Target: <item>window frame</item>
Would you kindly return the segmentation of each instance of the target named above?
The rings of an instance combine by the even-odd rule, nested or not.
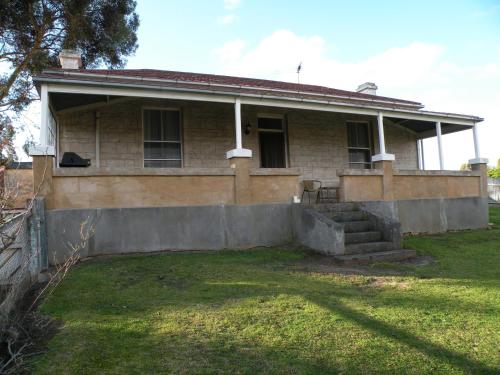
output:
[[[260,168],[269,168],[267,167],[262,167],[262,159],[260,153],[261,153],[260,134],[261,132],[266,133],[282,133],[283,137],[284,163],[284,169],[289,167],[288,142],[288,134],[287,129],[286,118],[285,114],[267,113],[257,113],[257,124],[256,124],[259,155],[259,162]],[[259,128],[259,118],[277,119],[281,120],[281,130],[277,129],[263,129]],[[275,169],[280,169],[278,168],[272,168]]]
[[[354,164],[355,165],[362,165],[364,166],[369,164],[369,168],[362,168],[365,169],[373,169],[373,164],[371,160],[373,153],[372,133],[371,128],[371,122],[366,120],[345,120],[346,128],[346,134],[348,157],[348,161],[349,167]],[[367,124],[368,147],[353,147],[349,146],[349,124]],[[351,162],[349,159],[349,150],[358,150],[369,151],[370,161],[368,162]]]
[[[177,107],[148,106],[141,106],[141,123],[142,127],[141,131],[142,153],[143,168],[152,169],[184,168],[183,137],[183,114],[181,108]],[[179,113],[179,141],[159,141],[145,140],[145,131],[144,114],[146,110],[171,111],[175,111]],[[180,145],[180,159],[145,159],[145,142],[156,143],[174,143]],[[180,160],[180,167],[145,167],[145,161],[170,161],[176,161]]]

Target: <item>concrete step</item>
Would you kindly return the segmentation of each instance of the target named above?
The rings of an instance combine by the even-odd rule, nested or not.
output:
[[[342,211],[338,212],[333,212],[326,214],[333,220],[339,222],[348,222],[366,220],[368,216],[365,212],[361,211]]]
[[[355,254],[370,253],[387,251],[394,250],[394,245],[392,242],[380,241],[379,242],[375,242],[357,243],[345,245],[345,254]]]
[[[358,204],[356,203],[349,203],[343,202],[341,203],[319,203],[314,205],[314,208],[318,211],[322,213],[336,212],[347,211],[358,211],[359,209]]]
[[[363,232],[345,233],[345,244],[363,243],[380,241],[382,238],[382,234],[378,231],[366,231],[368,232]]]
[[[321,204],[335,204],[339,201],[338,200],[337,198],[321,198]]]
[[[348,265],[353,264],[367,264],[377,262],[390,262],[403,260],[415,257],[416,255],[416,251],[407,249],[399,249],[397,250],[393,250],[373,253],[359,254],[343,255],[339,255],[334,257],[335,260],[342,264]]]
[[[346,233],[361,232],[371,231],[372,229],[372,223],[368,220],[361,220],[359,221],[343,222],[342,224],[344,228],[344,232]]]

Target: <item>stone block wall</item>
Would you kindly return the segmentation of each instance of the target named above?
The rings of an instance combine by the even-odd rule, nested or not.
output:
[[[384,132],[387,152],[395,155],[395,159],[394,168],[399,169],[405,169],[414,170],[418,168],[417,148],[416,143],[416,136],[407,130],[386,120],[388,122],[384,127]]]
[[[322,181],[326,185],[338,185],[337,169],[349,167],[348,166],[347,131],[346,125],[347,117],[339,114],[314,112],[308,111],[301,111],[299,112],[291,112],[288,116],[289,148],[290,148],[290,166],[300,168],[304,179],[314,179]]]
[[[142,107],[179,108],[181,112],[182,130],[183,166],[189,168],[227,167],[226,151],[235,148],[234,108],[231,104],[176,101],[131,99],[131,100],[110,106],[100,108],[100,159],[101,167],[118,168],[143,168],[142,119]],[[371,121],[374,153],[378,153],[378,139],[375,119],[369,117],[309,111],[279,109],[242,105],[243,147],[253,150],[252,168],[260,168],[260,158],[257,122],[258,115],[273,114],[283,115],[287,119],[288,127],[288,167],[299,168],[304,179],[317,179],[323,181],[328,185],[338,185],[337,169],[349,167],[348,161],[346,121]],[[95,110],[62,114],[58,116],[60,132],[60,154],[67,151],[74,151],[86,158],[90,158],[95,167]],[[416,137],[411,133],[386,120],[385,131],[387,152],[396,154],[395,169],[417,169]],[[246,124],[251,124],[251,131],[249,135],[243,134]]]
[[[61,155],[65,152],[75,152],[82,157],[91,159],[92,165],[95,165],[96,158],[95,137],[95,115],[94,111],[80,111],[77,113],[68,113],[58,115],[59,133],[59,150]]]
[[[142,129],[142,113],[140,101],[122,103],[100,110],[100,163],[101,167],[116,168],[143,168]]]
[[[197,103],[186,103],[182,106],[183,138],[183,145],[184,167],[195,167],[199,168],[210,167],[228,167],[229,163],[226,157],[226,152],[235,147],[234,112],[234,106],[229,104]]]

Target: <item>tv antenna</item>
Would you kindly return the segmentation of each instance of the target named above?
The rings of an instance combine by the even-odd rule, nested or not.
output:
[[[300,84],[300,74],[302,67],[302,63],[301,61],[297,67],[297,72],[296,70],[297,76],[297,83]]]

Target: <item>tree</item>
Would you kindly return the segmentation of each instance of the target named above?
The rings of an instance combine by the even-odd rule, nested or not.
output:
[[[0,166],[5,164],[12,160],[16,159],[16,154],[14,144],[15,130],[12,122],[9,117],[4,115],[0,111]]]
[[[138,17],[135,12],[136,4],[135,0],[0,0],[0,164],[10,158],[15,158],[13,117],[19,115],[36,97],[33,87],[32,76],[46,68],[58,66],[57,58],[62,49],[75,49],[81,54],[84,67],[106,66],[111,69],[124,66],[126,57],[137,49],[137,38],[136,33],[139,23]],[[30,275],[33,253],[20,261],[21,266],[17,269],[15,279],[10,280],[9,288],[1,288],[0,305],[0,373],[18,373],[26,352],[26,348],[32,345],[32,337],[24,322],[25,314],[18,316],[11,314],[9,301],[16,301],[35,280],[28,279],[28,285],[23,281],[26,275]],[[11,211],[12,203],[19,190],[17,185],[7,188],[1,184],[0,189],[0,257],[5,258],[3,252],[18,239],[26,226],[35,201],[32,198],[23,210]],[[71,245],[72,253],[62,266],[58,267],[53,277],[49,276],[47,284],[38,295],[49,292],[57,285],[79,258],[79,251],[93,234],[86,221],[82,224],[81,235],[85,235],[81,244]],[[33,188],[35,198],[40,188],[41,184]],[[1,357],[6,350],[7,358]],[[49,162],[46,157],[46,169]]]
[[[497,162],[497,167],[488,168],[488,176],[491,178],[500,179],[500,159],[498,159]]]
[[[0,73],[0,119],[4,130],[11,122],[11,117],[26,108],[36,98],[31,77],[46,68],[58,66],[57,58],[62,49],[73,49],[81,53],[83,66],[88,67],[106,66],[111,69],[125,66],[126,58],[137,50],[137,38],[136,34],[139,24],[138,16],[135,11],[136,5],[135,0],[0,0],[0,66],[8,66],[7,72]]]
[[[469,164],[467,163],[463,163],[462,165],[461,163],[460,170],[461,171],[467,171],[471,169]]]

